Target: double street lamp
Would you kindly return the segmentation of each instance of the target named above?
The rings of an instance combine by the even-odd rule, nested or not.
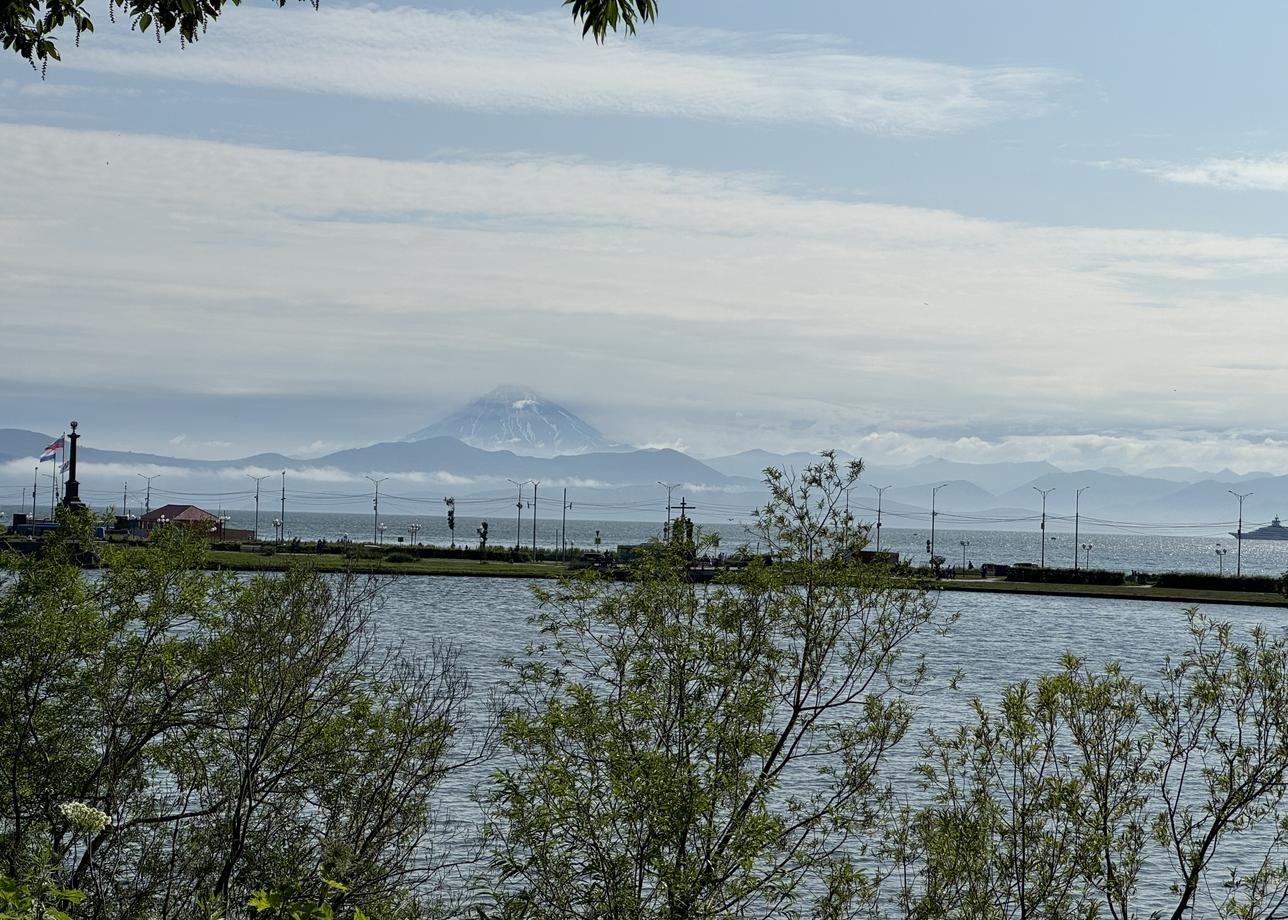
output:
[[[883,493],[890,487],[890,485],[879,487],[868,485],[876,491],[878,499],[877,518],[875,527],[876,529],[876,553],[881,551],[882,506]]]
[[[929,550],[931,566],[934,567],[935,563],[935,525],[937,514],[935,507],[937,492],[941,489],[948,486],[950,483],[943,483],[932,488],[931,529],[931,533],[929,543]]]
[[[1046,500],[1049,493],[1055,490],[1054,486],[1044,489],[1035,486],[1031,487],[1042,495],[1042,512],[1040,528],[1040,541],[1041,545],[1040,564],[1040,568],[1045,569],[1045,545],[1046,541],[1045,537],[1046,517]]]
[[[1237,534],[1236,535],[1238,540],[1236,554],[1237,568],[1236,572],[1237,576],[1241,576],[1242,523],[1243,513],[1243,504],[1245,499],[1255,493],[1237,493],[1232,490],[1227,490],[1229,493],[1237,498],[1239,506],[1239,513]]]

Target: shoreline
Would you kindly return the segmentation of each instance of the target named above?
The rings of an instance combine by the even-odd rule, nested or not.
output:
[[[312,560],[325,569],[339,570],[347,567],[372,574],[405,575],[423,577],[477,577],[551,579],[576,572],[575,566],[560,562],[519,562],[440,558],[428,558],[398,563],[370,560],[348,560],[337,556],[279,553],[272,556],[212,550],[207,558],[210,569],[249,571],[284,571],[292,561],[300,559]],[[1288,597],[1274,593],[1171,588],[1132,585],[1116,586],[1012,582],[1001,579],[946,579],[928,582],[929,589],[950,592],[973,592],[1137,600],[1189,604],[1216,604],[1288,608]]]

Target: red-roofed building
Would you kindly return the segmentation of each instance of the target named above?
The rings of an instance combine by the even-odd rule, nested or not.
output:
[[[210,539],[227,540],[249,540],[255,537],[252,531],[226,527],[218,516],[193,505],[175,504],[168,504],[143,515],[140,519],[141,528],[149,531],[155,527],[164,524],[171,524],[202,533]]]

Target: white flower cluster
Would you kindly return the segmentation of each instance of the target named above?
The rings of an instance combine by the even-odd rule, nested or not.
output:
[[[75,829],[87,833],[97,833],[103,830],[110,822],[110,818],[105,812],[80,802],[71,802],[60,804],[59,810]]]

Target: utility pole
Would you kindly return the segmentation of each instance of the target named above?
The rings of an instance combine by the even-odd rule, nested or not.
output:
[[[537,489],[539,485],[539,481],[533,481],[534,494],[532,506],[533,510],[532,533],[532,556],[534,563],[537,558],[536,538],[537,536]]]
[[[39,466],[37,465],[34,470],[33,477],[32,502],[32,521],[35,521],[37,514],[36,508],[38,484]]]
[[[515,549],[516,553],[520,548],[521,530],[521,514],[523,506],[522,492],[524,487],[532,481],[525,481],[521,483],[511,479],[506,480],[517,487],[517,499],[516,506],[517,510],[516,523],[516,538]]]
[[[262,480],[268,478],[267,474],[263,476],[258,477],[248,474],[246,475],[255,481],[256,488],[255,493],[254,539],[258,541],[258,528],[260,504],[260,487]]]
[[[1237,546],[1236,555],[1237,562],[1236,575],[1241,576],[1242,523],[1243,511],[1243,504],[1245,499],[1255,493],[1237,493],[1232,490],[1227,490],[1229,494],[1233,495],[1238,499],[1239,507],[1239,516],[1237,538],[1238,542]]]
[[[1045,569],[1045,550],[1046,500],[1049,493],[1055,490],[1054,486],[1043,490],[1033,485],[1033,489],[1042,495],[1042,514],[1040,527],[1041,545],[1040,568]]]
[[[1075,573],[1078,569],[1079,528],[1080,513],[1080,498],[1081,492],[1091,487],[1089,486],[1084,486],[1077,489],[1075,493],[1075,524],[1074,547],[1074,567]],[[1089,552],[1088,554],[1088,567],[1089,565]]]
[[[284,469],[281,474],[281,511],[279,521],[279,542],[284,541],[285,533],[285,513],[286,491],[286,472]]]
[[[663,487],[667,492],[667,504],[666,508],[667,512],[666,524],[664,528],[663,540],[669,539],[670,533],[672,502],[672,496],[673,490],[679,487],[680,483],[667,483],[657,480],[657,484]]]
[[[375,490],[373,502],[373,542],[377,542],[379,517],[378,510],[379,488],[379,484],[389,477],[375,478],[369,475],[364,476],[374,484]]]
[[[935,528],[937,513],[935,508],[937,492],[941,489],[949,485],[949,483],[943,483],[932,488],[931,530],[929,549],[930,558],[932,567],[934,566],[935,550]]]
[[[135,474],[143,478],[144,478],[147,483],[147,489],[145,499],[145,517],[150,511],[150,493],[151,483],[153,479],[158,478],[159,474],[154,474],[150,476],[147,476],[143,474]]]
[[[128,482],[124,482],[124,487],[123,494],[122,515],[128,520]]]
[[[890,486],[877,487],[869,485],[876,491],[878,498],[878,503],[876,529],[876,552],[881,552],[882,505],[882,500],[883,494]]]

